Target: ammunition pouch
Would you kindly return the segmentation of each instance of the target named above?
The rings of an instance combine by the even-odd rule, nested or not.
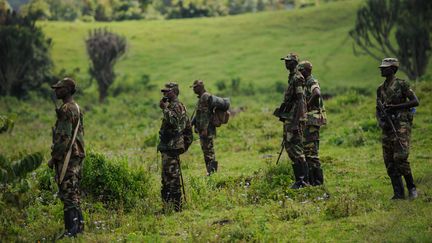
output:
[[[315,126],[322,126],[327,124],[327,119],[326,115],[325,110],[321,109],[319,110],[313,110],[308,112],[307,115],[307,120],[306,125]]]

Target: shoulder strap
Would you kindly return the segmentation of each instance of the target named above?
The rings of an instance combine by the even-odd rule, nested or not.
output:
[[[61,184],[63,180],[71,157],[72,147],[75,141],[80,123],[80,110],[78,104],[75,103],[76,107],[78,111],[78,121],[76,127],[75,127],[73,136],[67,153],[64,160],[61,172],[59,179],[59,184]]]

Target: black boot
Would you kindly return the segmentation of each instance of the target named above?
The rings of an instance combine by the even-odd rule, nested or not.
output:
[[[182,209],[182,196],[181,192],[175,192],[177,193],[173,193],[171,202],[173,203],[174,209],[176,212],[180,212]]]
[[[394,195],[392,198],[393,200],[398,199],[405,199],[404,191],[404,187],[403,182],[401,176],[392,176],[391,178],[390,176],[391,182],[393,187]]]
[[[218,162],[216,161],[212,161],[211,164],[211,169],[212,173],[217,172],[218,166]]]
[[[314,183],[315,187],[317,185],[322,185],[324,184],[324,180],[323,171],[321,167],[315,167],[313,168],[314,174]]]
[[[205,161],[207,173],[207,176],[210,176],[212,172],[212,161],[206,162],[208,161]]]
[[[315,173],[315,172],[314,168],[312,164],[310,164],[308,165],[309,171],[308,169],[309,173],[308,176],[308,180],[307,182],[312,186],[316,185],[315,184],[315,179],[316,181],[315,176],[316,178]]]
[[[302,163],[296,163],[292,164],[295,178],[296,181],[295,182],[291,187],[291,189],[298,189],[306,186],[309,184],[304,180],[307,179],[307,174],[308,168],[306,163],[304,162],[300,162]]]
[[[78,211],[78,232],[76,233],[83,233],[84,231],[84,220],[81,208]]]
[[[405,180],[408,191],[409,200],[410,199],[414,199],[418,197],[417,191],[415,186],[413,177],[411,173],[407,174],[409,175],[404,175]]]
[[[64,235],[65,236],[71,237],[75,237],[78,232],[78,228],[79,222],[78,210],[74,208],[70,209],[66,210],[68,211],[64,211],[65,232]]]

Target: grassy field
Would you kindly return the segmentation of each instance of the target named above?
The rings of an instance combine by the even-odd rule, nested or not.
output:
[[[362,1],[343,1],[300,10],[269,12],[228,17],[162,21],[134,21],[111,23],[83,23],[43,22],[39,23],[54,43],[52,54],[57,70],[65,69],[69,72],[78,67],[80,71],[76,76],[81,89],[76,99],[85,111],[85,137],[89,153],[103,154],[110,162],[126,161],[130,170],[144,170],[149,179],[147,197],[143,198],[130,210],[111,208],[84,196],[83,205],[86,221],[86,232],[75,240],[84,242],[141,241],[245,241],[336,242],[430,242],[432,238],[432,189],[432,140],[432,105],[430,80],[412,83],[421,103],[417,111],[414,123],[410,160],[420,196],[416,201],[391,201],[392,189],[382,159],[379,130],[374,119],[374,91],[381,82],[377,62],[366,56],[354,56],[352,50],[352,42],[347,33],[354,23],[356,10]],[[242,107],[244,111],[232,118],[229,124],[220,128],[215,144],[221,172],[207,178],[198,140],[181,159],[188,201],[182,213],[160,214],[160,158],[156,153],[155,143],[161,115],[158,105],[160,94],[157,89],[167,81],[177,81],[180,85],[180,98],[192,112],[196,99],[189,85],[197,78],[205,80],[210,92],[231,97],[233,109]],[[315,76],[320,80],[322,91],[334,97],[326,101],[329,124],[322,129],[321,155],[326,181],[325,186],[294,191],[288,188],[293,179],[290,163],[285,152],[279,165],[275,166],[283,125],[271,114],[282,99],[281,83],[285,85],[287,74],[279,58],[291,51],[297,51],[303,60],[308,59],[313,63]],[[0,199],[0,242],[50,240],[63,228],[62,205],[59,199],[49,199],[56,190],[45,191],[37,187],[44,175],[50,174],[45,164],[27,179],[31,189],[22,197],[27,204],[21,207],[11,206]],[[0,97],[0,114],[17,115],[14,132],[0,135],[0,154],[13,159],[24,153],[40,151],[49,159],[50,131],[55,119],[53,104],[35,93],[28,101],[20,101],[10,97]],[[88,31],[96,27],[106,27],[127,37],[129,44],[128,55],[115,66],[118,77],[105,104],[99,104],[95,84],[89,85],[88,64],[84,43]],[[231,91],[231,79],[240,78],[240,87]],[[150,75],[150,83],[143,82],[143,75]],[[223,81],[228,88],[218,88]]]

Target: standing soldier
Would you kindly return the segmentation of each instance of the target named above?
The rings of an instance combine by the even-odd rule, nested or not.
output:
[[[309,184],[315,186],[324,184],[324,178],[319,157],[319,148],[320,126],[325,125],[326,123],[326,115],[318,81],[312,75],[312,64],[308,61],[303,61],[298,64],[298,69],[306,80],[306,85],[305,94],[307,105],[307,119],[304,131],[304,151],[309,170]]]
[[[84,222],[80,205],[80,190],[79,186],[82,175],[82,162],[85,156],[84,141],[83,116],[77,103],[74,101],[73,96],[76,90],[76,85],[74,80],[66,77],[50,87],[54,90],[57,99],[62,99],[63,103],[56,111],[57,115],[57,120],[53,129],[53,141],[51,154],[52,158],[48,161],[48,166],[55,169],[55,179],[58,185],[59,191],[59,196],[64,205],[64,210],[65,236],[76,236],[77,233],[82,233],[84,229]]]
[[[308,170],[303,149],[303,128],[306,117],[306,103],[304,94],[305,84],[305,80],[301,73],[296,70],[299,60],[297,54],[291,53],[280,59],[285,61],[285,66],[289,72],[288,81],[288,86],[284,94],[284,100],[280,110],[280,116],[284,123],[284,137],[283,144],[293,164],[292,164],[295,177],[295,182],[290,188],[298,189],[308,185],[307,181],[308,175]]]
[[[212,111],[210,107],[210,102],[211,94],[206,91],[202,80],[195,80],[192,86],[194,93],[198,95],[198,101],[196,109],[196,113],[194,118],[192,118],[192,123],[195,127],[195,131],[199,134],[200,142],[203,153],[207,171],[207,176],[208,176],[217,171],[218,163],[215,158],[214,145],[214,138],[216,135],[216,129],[212,122],[213,115]]]
[[[158,145],[158,149],[162,155],[162,181],[161,196],[166,209],[174,206],[174,211],[180,211],[182,206],[181,196],[182,198],[180,178],[181,179],[180,157],[179,156],[186,151],[191,142],[185,135],[185,131],[190,131],[190,135],[192,133],[190,123],[185,106],[178,100],[179,90],[177,83],[172,82],[165,84],[165,88],[160,89],[164,96],[160,101],[160,107],[163,113],[162,124],[159,132],[160,138],[160,142]]]
[[[417,198],[417,193],[408,159],[409,153],[409,147],[411,130],[413,118],[413,108],[419,105],[418,99],[408,83],[405,81],[395,77],[397,71],[399,66],[399,61],[395,58],[385,58],[379,67],[381,71],[381,76],[385,77],[385,81],[377,89],[376,109],[376,114],[379,125],[382,130],[382,143],[384,162],[393,187],[394,195],[391,199],[404,199],[405,197],[403,182],[401,176],[404,176],[410,199]]]

